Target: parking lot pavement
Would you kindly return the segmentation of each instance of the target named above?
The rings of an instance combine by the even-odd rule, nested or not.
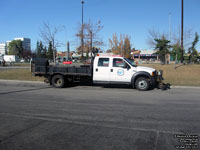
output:
[[[13,133],[13,135],[9,137],[4,137],[3,141],[2,141],[0,146],[1,150],[6,149],[10,150],[17,149],[26,149],[24,150],[31,149],[33,150],[38,149],[46,149],[50,150],[61,149],[86,149],[84,150],[92,149],[90,150],[96,149],[100,150],[105,149],[125,149],[123,150],[130,149],[154,149],[156,136],[157,136],[155,132],[147,131],[140,131],[128,129],[112,128],[100,126],[93,126],[82,124],[77,124],[60,122],[48,121],[43,121],[32,119],[33,120],[27,119],[22,119],[18,120],[18,117],[14,118],[12,116],[9,120],[5,119],[9,122],[20,122],[23,126],[15,126],[14,129],[11,126],[11,130],[7,131]],[[3,130],[7,130],[8,126],[7,128]]]
[[[35,87],[26,85],[25,87],[13,83],[12,85],[0,86],[0,150],[33,150],[37,149],[48,150],[75,150],[93,150],[95,149],[100,150],[121,149],[127,150],[131,149],[138,150],[171,150],[185,147],[187,149],[192,148],[187,146],[193,146],[194,149],[198,149],[200,132],[200,108],[199,89],[174,89],[166,91],[155,90],[151,91],[143,92],[127,88],[107,87],[105,88],[97,86],[93,87],[87,86],[78,86],[70,88],[56,89],[46,86]]]

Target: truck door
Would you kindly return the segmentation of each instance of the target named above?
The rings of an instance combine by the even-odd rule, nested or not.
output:
[[[112,65],[111,63],[112,67],[111,65],[110,69],[111,67],[110,72],[111,70],[110,75],[110,81],[113,82],[117,82],[121,83],[119,82],[130,83],[131,81],[131,80],[133,73],[130,65],[127,63],[121,58],[113,58]]]
[[[108,58],[98,58],[100,59],[96,59],[98,60],[94,62],[93,77],[93,81],[96,82],[109,82],[110,72],[110,59]]]

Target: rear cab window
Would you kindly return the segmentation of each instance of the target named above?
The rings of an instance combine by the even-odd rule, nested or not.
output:
[[[98,63],[98,67],[108,67],[109,65],[109,58],[99,58]]]

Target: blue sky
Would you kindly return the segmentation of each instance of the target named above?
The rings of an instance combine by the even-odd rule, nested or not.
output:
[[[104,27],[100,33],[100,36],[105,43],[104,50],[108,49],[108,38],[111,38],[113,33],[122,34],[128,34],[131,38],[132,45],[137,49],[150,49],[146,42],[148,37],[148,30],[153,28],[158,31],[168,33],[169,31],[169,15],[171,12],[171,25],[172,31],[180,29],[181,19],[181,0],[85,0],[84,9],[84,20],[86,23],[89,19],[94,22],[101,20],[102,24]],[[71,50],[74,50],[76,46],[78,46],[79,42],[75,36],[79,25],[81,21],[81,0],[1,0],[0,19],[1,17],[0,28],[0,42],[4,42],[8,40],[11,40],[16,37],[24,37],[31,38],[32,42],[31,46],[34,50],[37,40],[41,40],[39,34],[44,22],[48,22],[53,26],[65,26],[65,29],[57,35],[57,39],[61,42],[70,41],[71,45]],[[185,17],[184,22],[185,27],[191,29],[199,34],[200,34],[200,18],[199,20],[200,12],[199,8],[200,6],[200,0],[184,0]],[[65,51],[66,47],[62,46],[57,49]],[[200,43],[199,41],[197,48],[200,49]]]

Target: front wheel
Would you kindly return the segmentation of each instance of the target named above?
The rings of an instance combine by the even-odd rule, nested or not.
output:
[[[52,81],[52,85],[57,88],[63,88],[65,84],[65,81],[63,76],[61,75],[55,75],[54,77],[53,75]]]
[[[150,84],[147,78],[143,77],[140,77],[136,80],[135,85],[136,89],[140,91],[147,91],[149,89],[150,85]]]

